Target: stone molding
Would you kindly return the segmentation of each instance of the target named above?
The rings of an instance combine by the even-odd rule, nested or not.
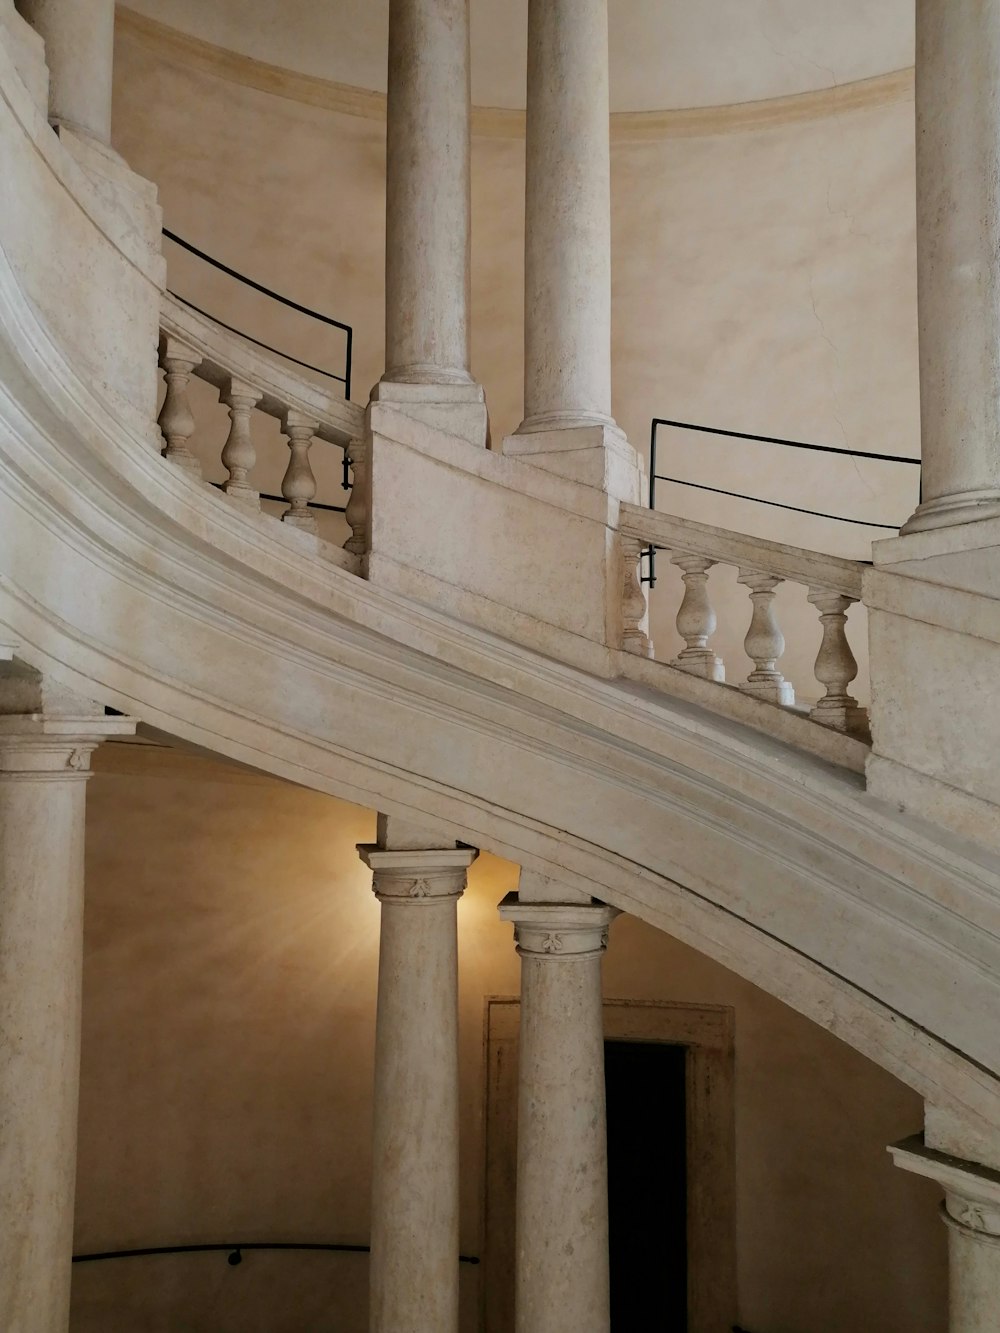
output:
[[[85,780],[91,776],[90,761],[93,752],[106,738],[133,734],[137,720],[127,717],[50,719],[37,715],[0,715],[0,781],[58,781]]]
[[[735,104],[611,113],[611,141],[654,140],[759,131],[913,100],[914,72],[911,67],[868,78],[812,91]],[[386,94],[325,79],[274,65],[217,45],[140,14],[120,4],[117,8],[117,33],[172,62],[236,84],[337,113],[377,121],[386,119]],[[511,139],[524,138],[525,114],[521,109],[481,106],[471,108],[473,137]]]
[[[561,960],[574,960],[600,956],[607,948],[610,923],[621,913],[618,909],[596,901],[590,904],[542,903],[523,903],[516,892],[507,895],[498,908],[502,919],[513,923],[517,951],[520,955]]]
[[[478,849],[466,847],[424,850],[384,850],[373,844],[359,844],[357,850],[362,860],[373,872],[373,891],[380,902],[408,906],[417,906],[456,901],[465,890],[468,868],[478,856]]]
[[[356,578],[300,533],[275,532],[162,462],[152,442],[153,426],[110,402],[38,316],[4,247],[0,249],[0,618],[32,665],[190,742],[312,788],[420,821],[446,839],[464,838],[539,872],[577,882],[720,962],[817,1021],[970,1126],[985,1155],[996,1147],[1000,1122],[1000,1033],[977,1017],[995,1009],[1000,991],[1000,932],[991,924],[1000,892],[998,863],[867,797],[858,778],[721,719],[622,683],[597,678]],[[53,170],[48,161],[27,152],[18,188],[34,199],[33,172]],[[23,132],[8,103],[0,101],[0,137]]]
[[[937,1151],[926,1146],[923,1135],[916,1135],[888,1148],[895,1165],[914,1174],[935,1180],[946,1192],[941,1214],[948,1225],[978,1241],[994,1246],[1000,1246],[1000,1171]]]

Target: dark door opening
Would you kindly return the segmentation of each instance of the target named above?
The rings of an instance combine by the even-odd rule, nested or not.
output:
[[[612,1333],[687,1333],[686,1047],[661,1042],[605,1041],[608,1157],[611,1319]]]

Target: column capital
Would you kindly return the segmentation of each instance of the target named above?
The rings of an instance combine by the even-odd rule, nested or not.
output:
[[[467,870],[479,854],[477,849],[463,846],[439,849],[384,849],[375,844],[358,844],[357,849],[362,861],[373,871],[373,891],[379,900],[416,905],[433,901],[454,900],[460,897],[466,886]]]
[[[134,734],[138,720],[125,716],[97,717],[47,716],[40,714],[0,715],[0,778],[67,779],[75,775],[83,779],[89,776],[91,753],[108,737]]]
[[[983,1243],[1000,1246],[1000,1172],[980,1164],[951,1156],[927,1147],[920,1133],[888,1147],[895,1165],[914,1174],[935,1180],[946,1192],[941,1214],[946,1223],[958,1232]]]
[[[513,922],[515,929],[515,940],[519,954],[547,958],[586,958],[602,954],[607,947],[610,922],[620,914],[619,909],[596,901],[589,903],[552,903],[522,902],[517,893],[509,893],[498,908],[501,918]]]

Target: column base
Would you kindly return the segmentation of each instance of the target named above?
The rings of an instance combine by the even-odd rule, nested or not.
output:
[[[382,379],[373,387],[370,400],[395,407],[416,420],[477,447],[486,447],[488,439],[488,416],[483,387],[475,382],[438,382]]]
[[[1000,517],[1000,490],[991,489],[983,491],[961,492],[940,497],[920,505],[911,517],[900,530],[901,535]]]
[[[567,425],[550,426],[545,423],[558,421],[560,413],[523,423],[517,432],[504,438],[501,449],[504,455],[520,458],[531,465],[595,488],[620,501],[636,504],[641,502],[643,469],[639,456],[616,423],[579,424],[579,417],[567,417]]]
[[[786,707],[792,707],[795,703],[794,687],[791,682],[780,678],[776,681],[770,679],[754,680],[752,675],[747,681],[740,684],[739,688],[743,691],[767,702]]]
[[[671,666],[703,679],[719,683],[725,683],[725,666],[723,660],[710,649],[686,649],[675,659],[670,662]]]

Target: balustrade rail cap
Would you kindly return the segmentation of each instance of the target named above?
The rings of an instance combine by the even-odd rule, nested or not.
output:
[[[192,309],[167,292],[161,299],[161,332],[184,342],[202,358],[194,373],[222,390],[227,389],[231,377],[260,389],[262,397],[256,405],[259,410],[280,419],[290,409],[318,422],[316,436],[342,446],[363,433],[364,408],[312,383],[281,363],[280,358],[262,353],[248,340]]]
[[[672,552],[701,556],[719,563],[751,569],[804,585],[840,593],[854,600],[861,600],[863,564],[858,562],[727,530],[691,520],[672,516],[635,505],[623,505],[621,509],[621,533]]]

